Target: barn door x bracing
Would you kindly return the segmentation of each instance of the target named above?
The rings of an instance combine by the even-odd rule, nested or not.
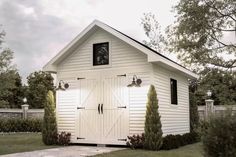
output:
[[[129,133],[128,120],[129,122],[128,103],[128,90],[126,86],[127,84],[127,79],[125,75],[103,74],[105,75],[92,74],[94,75],[87,76],[78,80],[79,86],[79,104],[77,108],[78,125],[77,128],[77,138],[79,143],[88,143],[111,144],[125,144],[125,141]]]

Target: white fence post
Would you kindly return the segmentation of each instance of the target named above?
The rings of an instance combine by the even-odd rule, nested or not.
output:
[[[29,107],[29,105],[27,104],[23,104],[25,105],[21,105],[23,115],[23,119],[27,119],[27,114]]]
[[[208,100],[205,100],[205,105],[206,103],[205,108],[205,119],[209,119],[209,118],[214,112],[214,100],[210,99],[206,99]]]

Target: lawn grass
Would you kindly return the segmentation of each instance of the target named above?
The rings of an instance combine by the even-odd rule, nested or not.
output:
[[[57,147],[59,146],[48,146],[44,145],[42,141],[42,137],[41,133],[13,133],[9,134],[0,134],[0,155],[13,153],[29,151],[45,149]]]
[[[139,150],[135,150],[127,149],[113,152],[95,156],[98,157],[203,157],[202,143],[196,143],[196,144],[188,145],[177,149],[166,151],[155,151]]]

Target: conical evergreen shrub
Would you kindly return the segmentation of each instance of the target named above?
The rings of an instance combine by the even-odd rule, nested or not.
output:
[[[152,85],[151,84],[148,94],[148,100],[146,108],[146,112],[145,127],[145,136],[144,147],[145,149],[154,150],[158,150],[161,148],[162,144],[162,133],[163,135],[162,129],[162,125],[160,119],[161,118],[158,111],[158,105],[157,94],[154,86]]]
[[[48,91],[46,99],[46,104],[44,106],[44,115],[43,124],[42,133],[42,137],[44,144],[48,145],[52,145],[57,143],[57,126],[56,122],[55,107],[55,103],[54,96],[52,91]]]

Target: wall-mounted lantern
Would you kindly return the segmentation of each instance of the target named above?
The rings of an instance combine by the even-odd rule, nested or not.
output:
[[[68,87],[69,89],[69,84],[64,82],[63,80],[60,80],[57,88],[56,89],[56,90],[60,90],[65,91]],[[64,86],[65,87],[62,87],[62,83]]]
[[[133,79],[131,84],[127,85],[127,87],[140,87],[140,86],[142,82],[142,80],[136,77],[138,76],[134,75],[133,74]]]
[[[26,104],[27,102],[27,98],[25,96],[23,99],[23,103]]]
[[[212,91],[210,90],[208,90],[206,94],[207,94],[208,98],[211,98],[212,94]]]

